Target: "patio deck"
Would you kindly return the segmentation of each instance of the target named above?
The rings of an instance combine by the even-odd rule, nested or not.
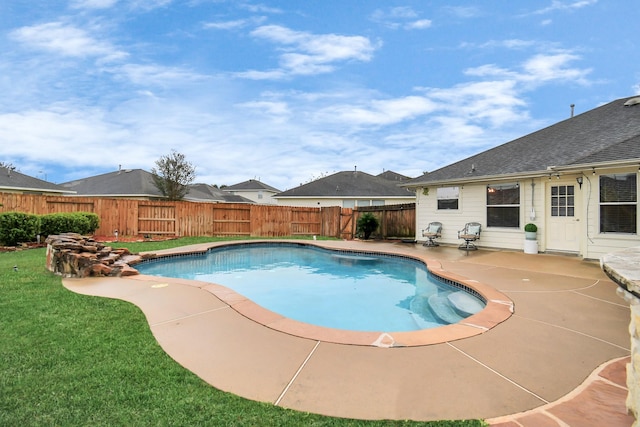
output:
[[[158,342],[171,357],[215,387],[244,397],[303,411],[348,418],[433,420],[482,418],[497,426],[560,425],[558,419],[571,426],[631,426],[634,419],[626,413],[625,365],[630,354],[629,307],[616,293],[617,286],[602,272],[598,263],[558,255],[527,255],[520,252],[479,250],[468,254],[451,247],[424,247],[418,244],[350,241],[318,241],[313,243],[332,248],[401,253],[425,259],[428,265],[493,287],[516,303],[514,313],[508,319],[483,332],[462,338],[455,335],[427,345],[388,348],[304,338],[264,326],[233,309],[233,301],[217,298],[206,283],[152,277],[63,279],[64,286],[77,293],[123,299],[141,307]],[[187,252],[215,245],[209,243],[170,251]]]

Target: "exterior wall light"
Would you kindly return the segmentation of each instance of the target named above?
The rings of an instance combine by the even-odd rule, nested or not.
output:
[[[583,178],[584,177],[580,176],[576,178],[576,180],[578,184],[580,189],[581,189],[583,182]]]

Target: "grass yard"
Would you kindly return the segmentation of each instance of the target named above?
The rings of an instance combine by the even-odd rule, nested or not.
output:
[[[284,409],[270,404],[251,401],[216,389],[179,365],[162,350],[153,337],[143,314],[136,306],[123,301],[79,295],[66,290],[61,283],[61,278],[46,271],[44,248],[0,253],[0,425],[7,426],[239,426],[484,426],[481,420],[428,422],[424,423],[405,421],[366,421],[334,418]],[[133,252],[154,250],[214,240],[210,238],[186,238],[161,242],[121,243]]]

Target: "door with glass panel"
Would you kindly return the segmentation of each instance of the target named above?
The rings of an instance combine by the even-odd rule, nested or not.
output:
[[[556,251],[579,252],[580,248],[579,234],[580,230],[579,206],[580,189],[575,181],[565,181],[553,179],[547,184],[546,225],[547,223],[546,244],[547,250]]]

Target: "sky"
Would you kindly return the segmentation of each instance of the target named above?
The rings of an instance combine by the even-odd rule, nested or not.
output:
[[[390,170],[413,178],[571,117],[571,104],[576,115],[613,100],[640,94],[639,6],[631,0],[452,1],[406,0],[229,1],[219,0],[1,0],[0,5],[0,159],[22,172],[57,184],[122,169],[142,168],[150,172],[157,160],[175,150],[196,168],[196,181],[221,186],[256,179],[283,191],[334,173],[354,169],[375,175]]]

